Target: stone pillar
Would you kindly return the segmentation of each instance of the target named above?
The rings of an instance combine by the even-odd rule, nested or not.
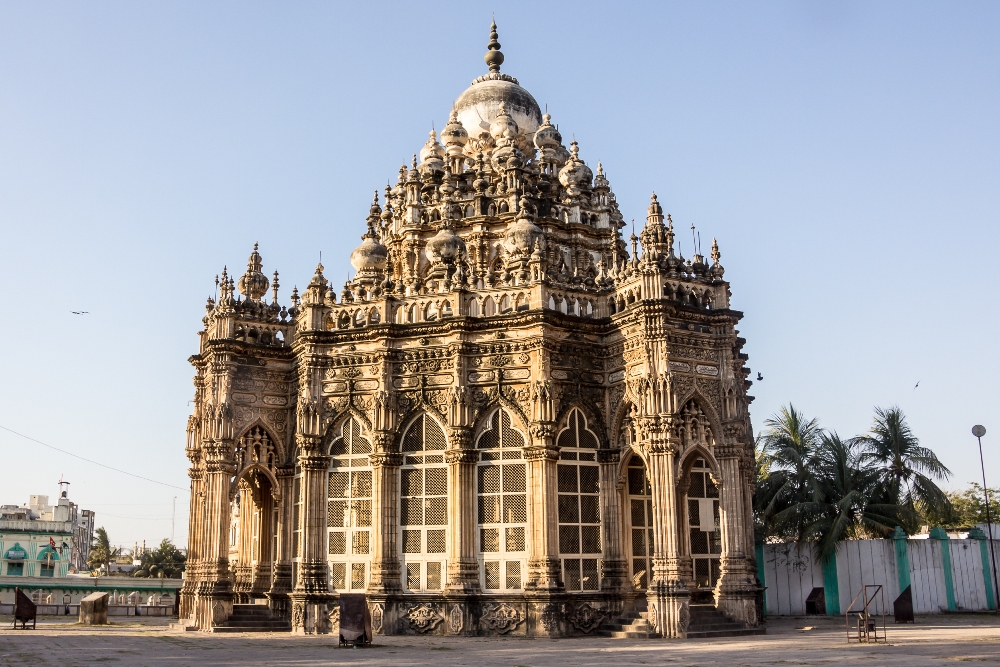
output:
[[[652,626],[664,637],[685,637],[690,620],[690,593],[687,581],[691,580],[690,561],[685,562],[680,552],[680,517],[677,505],[676,444],[670,436],[664,438],[662,433],[652,433],[652,438],[644,443],[647,454],[652,495],[654,547],[653,556],[653,575],[648,591],[648,600]]]
[[[720,577],[715,590],[716,603],[719,610],[731,617],[753,626],[758,624],[756,608],[757,589],[756,574],[751,554],[753,544],[747,542],[746,522],[750,516],[750,509],[745,504],[744,486],[740,469],[739,447],[716,447],[716,457],[720,466],[718,485],[720,489],[720,514],[722,553],[720,564]]]
[[[299,518],[302,532],[302,551],[294,588],[291,594],[293,634],[329,634],[331,627],[327,606],[333,596],[329,591],[329,581],[328,564],[325,552],[326,538],[327,473],[331,459],[321,452],[321,437],[313,435],[297,434],[297,441],[299,453],[297,461],[302,473],[300,488],[302,507]]]
[[[228,558],[230,519],[230,501],[229,497],[230,481],[235,471],[235,465],[232,457],[233,443],[231,439],[209,440],[205,445],[204,519],[201,544],[202,554],[199,579],[195,588],[195,623],[199,629],[206,630],[225,621],[231,615],[233,599],[229,570]]]
[[[370,458],[373,468],[372,508],[373,518],[372,524],[370,573],[369,577],[368,592],[377,595],[389,595],[401,591],[400,570],[397,540],[398,527],[399,479],[399,468],[402,463],[402,454],[383,451],[374,453]]]
[[[291,614],[291,605],[289,595],[292,590],[292,569],[293,509],[295,500],[293,496],[294,476],[294,466],[282,466],[275,471],[279,486],[279,496],[277,518],[277,533],[276,550],[270,590],[266,593],[271,611],[278,616],[290,620]]]
[[[479,575],[475,548],[475,532],[477,521],[477,507],[475,491],[475,476],[478,453],[470,448],[470,440],[468,430],[453,429],[449,437],[452,448],[444,454],[448,464],[449,503],[448,575],[446,594],[476,594],[480,592]]]
[[[630,579],[628,573],[628,564],[622,551],[623,513],[618,486],[618,468],[621,457],[621,450],[604,449],[597,452],[597,458],[600,464],[601,516],[602,525],[603,567],[601,583],[601,590],[614,593],[631,591]]]
[[[528,608],[528,631],[535,636],[558,636],[568,629],[562,619],[561,602],[565,593],[559,557],[558,528],[558,450],[554,441],[554,424],[547,421],[533,424],[531,430],[535,444],[525,448],[526,468],[528,535],[527,543],[528,557],[528,571],[524,587]]]
[[[189,457],[193,463],[188,473],[191,480],[190,487],[189,521],[187,561],[188,565],[186,569],[184,581],[180,593],[179,619],[194,619],[194,598],[196,586],[199,578],[200,564],[202,556],[201,542],[202,534],[202,523],[204,512],[202,498],[204,491],[204,479],[205,475],[199,451],[190,451]]]
[[[528,574],[525,591],[558,591],[563,588],[558,550],[558,483],[557,470],[558,452],[549,436],[541,445],[526,448],[527,470],[527,507],[529,535],[528,544]]]

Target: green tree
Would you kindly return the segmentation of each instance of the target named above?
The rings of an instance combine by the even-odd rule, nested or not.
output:
[[[923,522],[932,526],[941,526],[954,529],[967,529],[979,524],[987,523],[986,508],[983,487],[977,483],[971,483],[967,488],[961,491],[944,491],[949,503],[944,507],[932,507],[921,504],[919,507]],[[998,518],[998,509],[997,501],[1000,497],[1000,489],[989,489],[989,493],[992,517],[995,524]],[[994,525],[994,535],[1000,535]]]
[[[873,425],[869,433],[857,438],[863,449],[860,464],[866,467],[871,466],[877,471],[878,481],[873,491],[876,503],[897,505],[896,522],[910,533],[915,532],[920,524],[920,506],[938,512],[948,511],[949,499],[933,480],[940,479],[947,480],[951,473],[939,460],[932,450],[922,446],[907,424],[901,408],[894,406],[887,409],[876,407]]]
[[[759,522],[765,533],[764,537],[779,536],[801,541],[807,538],[812,520],[809,512],[815,486],[813,471],[813,459],[822,431],[816,419],[808,419],[790,404],[778,414],[765,421],[766,429],[761,437],[762,445],[757,465],[763,463],[767,472],[759,484],[755,500],[755,505],[760,517]]]
[[[93,573],[97,573],[102,567],[110,574],[110,564],[116,560],[121,554],[121,549],[112,547],[106,530],[103,526],[95,529],[95,535],[88,554],[87,563]]]
[[[175,547],[171,541],[165,537],[157,548],[142,555],[140,567],[132,573],[136,577],[180,578],[186,563],[186,555]]]
[[[805,504],[804,512],[814,518],[806,532],[817,540],[820,558],[825,559],[835,552],[838,543],[843,540],[887,536],[895,528],[896,506],[874,502],[878,495],[872,493],[878,482],[877,471],[862,465],[863,451],[855,439],[843,440],[835,432],[823,434],[813,457],[814,485],[812,502]]]

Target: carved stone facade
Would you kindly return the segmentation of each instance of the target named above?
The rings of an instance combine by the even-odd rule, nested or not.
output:
[[[205,631],[228,618],[234,604],[263,599],[299,633],[325,633],[336,627],[335,603],[340,592],[367,592],[375,633],[496,634],[551,636],[594,633],[603,621],[639,606],[662,636],[685,636],[692,602],[711,602],[731,617],[757,625],[750,499],[754,473],[746,361],[717,246],[688,260],[675,253],[673,225],[653,195],[641,235],[624,242],[622,216],[601,165],[595,174],[513,77],[503,73],[494,25],[486,60],[490,70],[459,97],[439,138],[435,134],[371,209],[362,243],[350,256],[357,273],[337,295],[319,265],[306,290],[279,306],[277,272],[269,282],[256,246],[238,283],[223,270],[216,297],[209,300],[195,365],[195,406],[188,427],[191,491],[189,566],[182,593],[181,616]]]

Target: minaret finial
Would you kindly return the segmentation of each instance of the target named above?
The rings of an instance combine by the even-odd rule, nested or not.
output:
[[[497,27],[494,19],[491,24],[490,41],[488,45],[488,52],[485,54],[484,59],[491,72],[500,72],[500,66],[504,60],[504,56],[500,50],[501,45],[498,41]]]

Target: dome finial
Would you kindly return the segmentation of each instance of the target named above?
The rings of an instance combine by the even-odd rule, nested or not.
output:
[[[497,27],[494,19],[491,25],[490,41],[488,45],[488,52],[485,54],[484,59],[491,72],[500,72],[500,66],[504,60],[504,56],[500,50],[501,45],[498,41]]]

